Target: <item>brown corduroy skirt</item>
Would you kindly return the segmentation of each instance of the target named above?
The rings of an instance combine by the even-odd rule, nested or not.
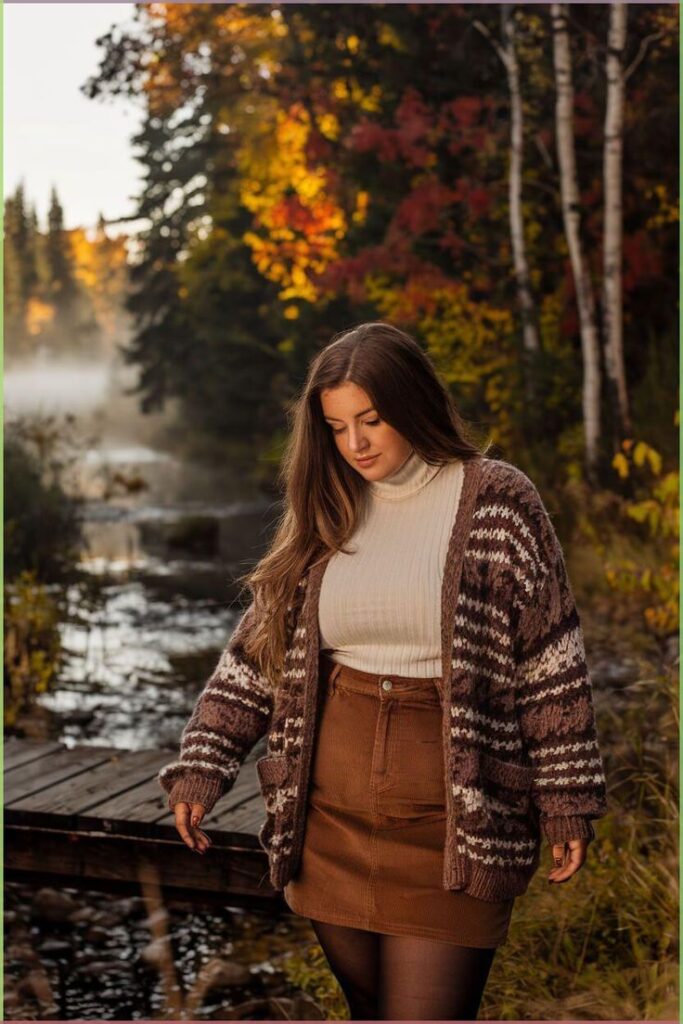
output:
[[[311,772],[303,850],[297,875],[284,886],[284,898],[292,911],[307,918],[390,934],[421,935],[465,946],[493,949],[506,941],[514,898],[488,902],[442,886],[446,817],[442,733],[442,679],[368,673],[342,666],[324,655],[320,658],[321,712]]]

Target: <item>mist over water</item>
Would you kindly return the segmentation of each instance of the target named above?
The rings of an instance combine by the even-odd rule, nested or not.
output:
[[[174,745],[208,666],[226,642],[235,620],[233,579],[255,562],[263,542],[263,518],[273,518],[272,502],[242,484],[227,460],[219,465],[188,459],[178,445],[191,430],[174,403],[161,413],[142,415],[136,396],[125,393],[136,383],[136,369],[120,365],[116,359],[95,361],[38,357],[9,365],[5,373],[5,419],[8,424],[16,417],[74,417],[69,430],[77,439],[77,460],[70,474],[70,486],[85,499],[80,570],[96,587],[98,597],[92,604],[92,585],[86,601],[80,584],[69,588],[67,621],[60,628],[66,657],[57,687],[39,699],[53,736],[70,745],[84,743],[134,749]]]
[[[5,370],[4,381],[5,415],[10,416],[18,414],[78,414],[91,413],[104,404],[110,392],[112,377],[112,368],[103,362],[87,363],[66,359],[55,362],[45,359],[36,359],[16,364]]]

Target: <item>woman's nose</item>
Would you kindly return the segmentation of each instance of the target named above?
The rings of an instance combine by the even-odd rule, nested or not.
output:
[[[356,428],[351,428],[349,434],[349,446],[352,451],[361,451],[367,448],[367,441],[362,431]]]

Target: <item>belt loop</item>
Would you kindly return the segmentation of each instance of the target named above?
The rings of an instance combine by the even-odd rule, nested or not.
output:
[[[330,674],[328,678],[328,684],[331,688],[331,692],[334,693],[336,688],[336,680],[341,671],[345,667],[340,663],[336,663]]]

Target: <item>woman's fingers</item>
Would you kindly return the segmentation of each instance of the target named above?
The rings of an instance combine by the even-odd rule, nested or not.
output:
[[[211,846],[211,841],[208,835],[198,827],[200,824],[205,814],[205,808],[202,804],[196,803],[192,805],[191,818],[191,826],[195,829],[193,833],[196,839],[202,853]]]
[[[553,844],[552,849],[553,862],[555,866],[548,875],[548,881],[556,883],[564,882],[573,876],[581,867],[585,861],[588,844],[588,839],[571,839],[563,844]]]
[[[190,805],[184,802],[180,802],[174,805],[175,821],[177,830],[184,841],[191,849],[195,849],[195,841],[190,831],[189,821],[190,817]]]
[[[189,804],[185,802],[179,802],[174,806],[176,828],[183,840],[189,848],[203,854],[211,845],[211,839],[198,826],[206,812],[202,804]]]

